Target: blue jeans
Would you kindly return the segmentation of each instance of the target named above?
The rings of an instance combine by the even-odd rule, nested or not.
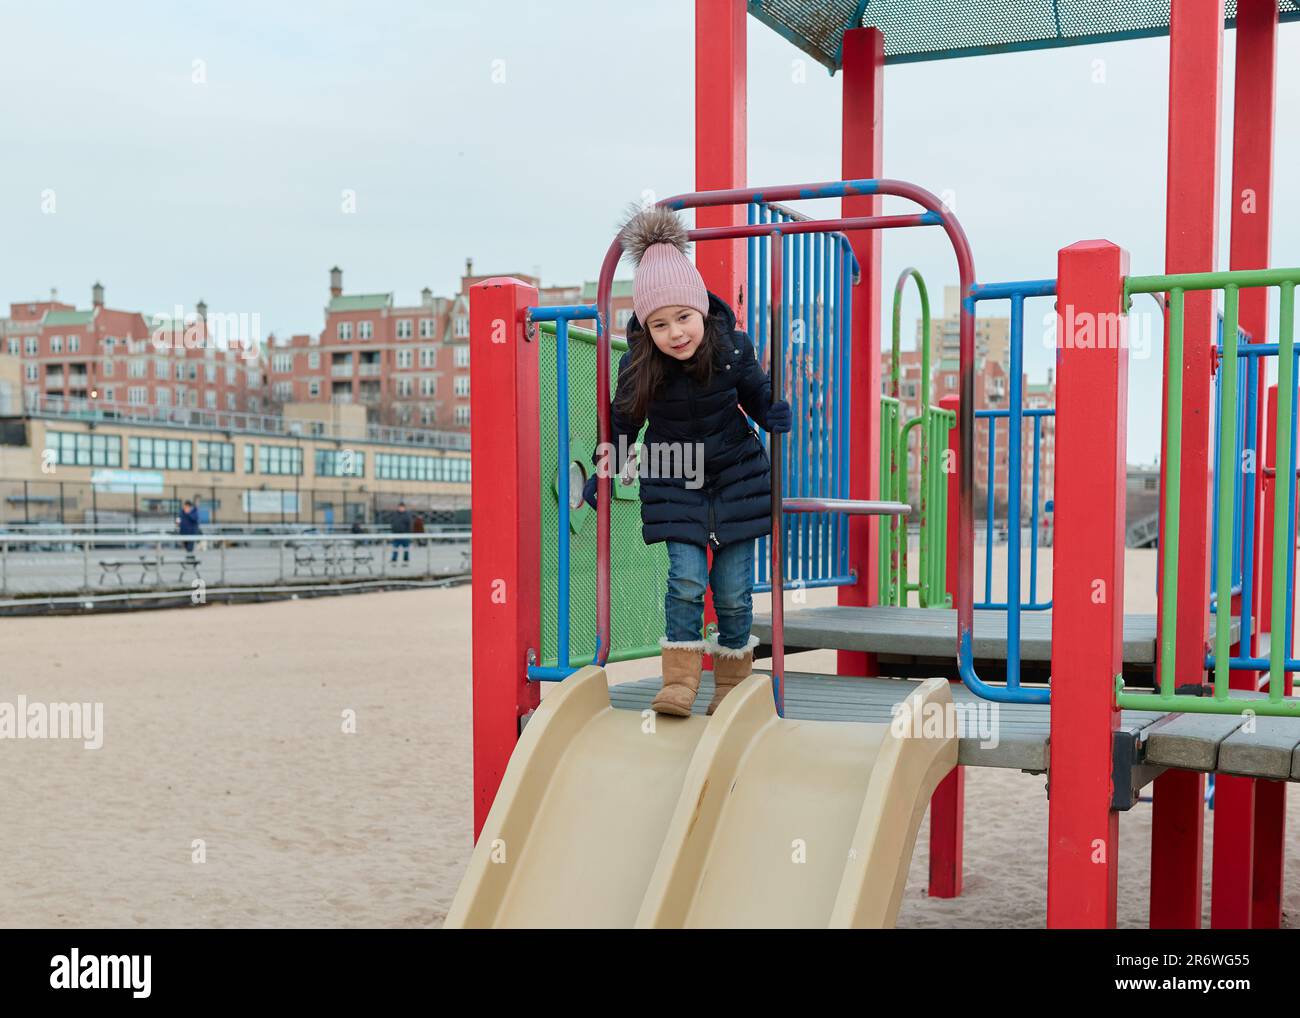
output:
[[[752,591],[754,560],[754,539],[748,539],[724,545],[715,551],[710,571],[706,549],[690,543],[667,541],[669,570],[665,602],[666,638],[670,641],[688,641],[702,639],[705,586],[711,586],[718,625],[717,641],[723,646],[734,649],[744,648],[749,640],[752,620]]]

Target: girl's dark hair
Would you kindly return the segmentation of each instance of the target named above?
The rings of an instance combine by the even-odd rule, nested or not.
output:
[[[671,358],[661,352],[648,332],[634,316],[629,321],[627,339],[633,354],[624,372],[628,382],[625,398],[616,406],[618,410],[632,420],[644,421],[650,403],[659,391]],[[693,356],[681,364],[683,371],[693,382],[703,386],[711,380],[716,353],[721,348],[722,338],[727,326],[723,317],[718,312],[704,316],[704,329],[702,341]]]

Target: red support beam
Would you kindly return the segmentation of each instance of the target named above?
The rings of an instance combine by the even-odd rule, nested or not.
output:
[[[1218,172],[1222,89],[1223,0],[1184,0],[1171,6],[1165,273],[1212,271],[1216,266]],[[1180,537],[1177,592],[1176,681],[1179,685],[1204,682],[1209,610],[1212,440],[1212,360],[1215,330],[1214,292],[1188,293],[1185,303],[1183,364],[1168,364],[1168,342],[1165,346],[1164,378],[1174,371],[1182,372],[1184,413],[1181,442]],[[1150,923],[1153,928],[1200,927],[1204,814],[1204,776],[1191,772],[1169,771],[1154,782]],[[1165,517],[1162,500],[1159,553],[1163,562]],[[1167,428],[1168,412],[1162,413],[1162,429]]]
[[[931,797],[929,841],[930,859],[928,893],[930,897],[953,898],[961,895],[963,884],[964,798],[964,768],[958,764],[941,782]],[[946,583],[946,589],[954,604],[956,599],[957,579],[957,562],[959,477],[957,463],[960,446],[958,430],[954,427],[949,436],[948,458],[945,463],[948,488]],[[958,396],[945,396],[939,402],[940,408],[957,412],[959,405]]]
[[[1051,701],[1047,923],[1050,928],[1113,928],[1116,922],[1119,816],[1112,807],[1112,745],[1120,714],[1114,703],[1114,679],[1122,670],[1128,360],[1126,316],[1120,313],[1123,278],[1128,272],[1128,254],[1110,242],[1098,240],[1076,243],[1058,254],[1058,287],[1055,524],[1053,584],[1052,696]]]
[[[537,304],[537,289],[513,278],[493,277],[470,287],[470,342],[473,379],[471,402],[471,472],[481,482],[471,487],[471,510],[475,531],[491,538],[472,542],[472,644],[474,836],[477,840],[519,736],[519,719],[540,703],[539,687],[526,679],[529,649],[540,652],[540,483],[538,355],[525,332],[526,309]]]
[[[851,416],[854,453],[849,498],[878,499],[880,398],[881,230],[851,232],[848,236],[861,269],[861,283],[852,291]],[[876,27],[847,30],[843,33],[842,179],[874,179],[883,176],[883,120],[884,36]],[[876,517],[851,517],[849,521],[849,566],[858,573],[855,585],[838,587],[837,604],[863,606],[878,602],[877,569],[880,530]],[[836,653],[838,675],[877,675],[875,655],[841,650]],[[882,202],[879,196],[843,197],[841,216],[881,215]]]
[[[747,12],[744,0],[695,0],[695,115],[696,191],[740,188],[747,184],[747,66],[746,42]],[[746,242],[740,238],[696,242],[695,261],[707,288],[731,304],[738,322],[746,322],[748,294],[744,293],[747,274]],[[697,228],[742,225],[748,221],[744,205],[701,207],[695,213]],[[717,621],[711,585],[705,591],[704,619],[706,623]],[[711,656],[705,655],[704,669],[712,669]]]
[[[1278,10],[1275,0],[1239,0],[1237,12],[1233,134],[1230,245],[1230,269],[1268,268],[1270,253],[1273,148]],[[1265,910],[1277,918],[1265,924],[1275,927],[1280,919],[1281,866],[1284,815],[1263,817],[1258,810],[1284,808],[1284,799],[1257,801],[1257,781],[1247,778],[1221,776],[1216,780],[1211,909],[1211,925],[1216,928],[1252,928],[1255,867],[1275,871],[1277,903]],[[1258,343],[1268,342],[1267,290],[1249,289],[1240,294],[1240,325]],[[1251,642],[1245,650],[1253,656],[1258,645],[1261,531],[1259,527],[1243,533],[1243,552],[1253,557]],[[1230,684],[1233,689],[1256,690],[1258,672],[1231,672]],[[1262,519],[1262,472],[1257,463],[1247,482],[1256,486],[1256,520]],[[1259,393],[1266,389],[1265,360],[1256,360]],[[1257,408],[1258,433],[1263,435],[1264,404],[1261,398]]]
[[[1283,890],[1286,782],[1260,780],[1256,782],[1255,853],[1253,875],[1252,926],[1256,928],[1279,928],[1281,919],[1281,899]],[[1275,475],[1268,473],[1276,467],[1276,444],[1273,440],[1277,422],[1277,385],[1261,390],[1261,402],[1265,407],[1264,454],[1261,475],[1263,498],[1260,507],[1263,535],[1261,554],[1259,614],[1261,634],[1270,632],[1271,624],[1273,541],[1277,487]],[[1284,692],[1287,696],[1293,694],[1293,677],[1287,674]]]
[[[696,191],[740,188],[747,185],[746,6],[744,0],[695,0],[696,53],[695,72],[695,186]],[[708,289],[731,304],[739,322],[745,322],[748,296],[744,291],[747,275],[746,241],[740,238],[696,242],[696,264]],[[743,204],[696,208],[695,217],[698,228],[743,225],[748,221]]]

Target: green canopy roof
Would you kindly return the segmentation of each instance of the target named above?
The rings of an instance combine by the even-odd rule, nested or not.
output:
[[[886,64],[981,55],[1168,35],[1170,0],[989,0],[949,4],[928,3],[917,0],[748,0],[748,12],[835,73],[841,66],[841,38],[844,30],[855,27],[879,27],[884,35]],[[1281,22],[1300,20],[1300,0],[1277,0]],[[1225,0],[1225,25],[1235,25],[1236,0]]]
[[[53,326],[82,326],[92,324],[94,317],[94,312],[90,310],[86,311],[75,311],[51,310],[46,312],[42,325]]]

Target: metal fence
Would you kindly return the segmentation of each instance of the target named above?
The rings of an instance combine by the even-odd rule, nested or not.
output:
[[[422,581],[467,574],[470,569],[470,532],[460,531],[399,534],[245,534],[201,535],[65,532],[54,534],[0,533],[0,599],[136,593],[187,592],[202,598],[230,588],[260,588],[271,590],[288,585],[333,585],[382,581]]]
[[[366,492],[312,488],[261,489],[190,484],[161,486],[121,484],[109,489],[101,485],[71,481],[0,480],[0,528],[49,524],[97,529],[106,524],[119,529],[173,525],[185,500],[197,501],[202,525],[308,525],[320,527],[346,527],[356,523],[385,525],[400,502],[430,525],[469,524],[468,497],[417,492]]]

